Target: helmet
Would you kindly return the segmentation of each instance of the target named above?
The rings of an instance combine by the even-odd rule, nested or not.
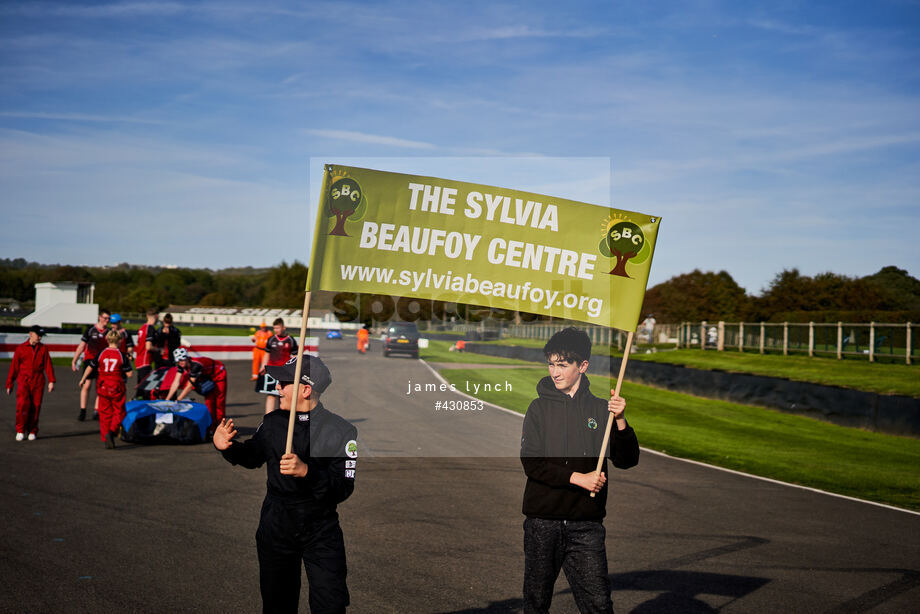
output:
[[[173,350],[173,358],[175,362],[177,362],[188,359],[188,352],[185,348],[181,347]]]
[[[122,321],[122,317],[117,313],[115,313],[111,315],[110,319],[110,323],[114,324]]]

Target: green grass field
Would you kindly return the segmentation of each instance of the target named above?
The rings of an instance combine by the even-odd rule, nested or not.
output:
[[[920,365],[870,363],[864,360],[837,360],[833,358],[794,355],[786,356],[771,354],[707,351],[688,349],[661,351],[647,354],[641,349],[631,355],[630,359],[683,365],[692,368],[754,374],[849,388],[884,394],[899,394],[920,398]],[[545,340],[509,338],[501,341],[488,343],[543,348]],[[614,357],[623,355],[615,348],[602,348],[596,345],[594,353],[605,351]]]
[[[420,358],[430,362],[459,363],[494,364],[531,365],[536,364],[524,361],[467,352],[451,352],[447,349],[453,344],[451,342],[438,340],[429,340],[429,347],[420,350]]]
[[[829,424],[808,418],[760,408],[700,398],[625,382],[621,394],[627,401],[627,414],[630,424],[636,429],[641,445],[673,455],[796,484],[920,511],[920,440],[881,434]],[[510,383],[512,392],[485,392],[478,395],[483,400],[521,412],[525,411],[531,399],[536,396],[535,385],[545,370],[523,369],[443,369],[442,376],[466,391],[466,382],[483,384]],[[592,375],[592,391],[599,396],[608,394],[615,381]]]
[[[920,368],[916,365],[871,363],[863,361],[801,356],[764,355],[748,353],[706,351],[683,349],[675,351],[633,354],[631,359],[678,364],[700,369],[719,370],[787,378],[792,380],[831,385],[884,394],[900,394],[920,398]]]

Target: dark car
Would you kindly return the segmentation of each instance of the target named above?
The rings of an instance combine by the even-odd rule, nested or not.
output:
[[[419,333],[416,324],[411,322],[393,322],[388,325],[386,329],[383,347],[383,356],[389,356],[395,353],[405,353],[410,355],[415,358],[419,358]]]

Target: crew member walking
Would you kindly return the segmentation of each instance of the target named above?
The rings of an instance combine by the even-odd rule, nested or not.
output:
[[[273,334],[272,330],[268,327],[267,323],[262,322],[259,327],[249,339],[255,344],[253,351],[252,369],[251,380],[254,381],[258,379],[262,364],[266,344]]]
[[[72,370],[78,373],[77,360],[83,352],[83,361],[85,366],[93,366],[93,362],[101,351],[106,348],[106,340],[107,326],[110,319],[110,311],[101,308],[96,324],[87,328],[82,337],[76,349],[72,362]],[[79,422],[85,420],[87,402],[90,388],[97,375],[97,370],[93,368],[89,377],[82,379],[80,394],[80,411],[78,417]],[[94,404],[95,409],[93,419],[98,419],[98,409],[99,401],[98,394]]]
[[[105,336],[108,346],[96,357],[96,365],[88,366],[84,377],[88,376],[91,369],[98,369],[97,397],[99,398],[99,421],[101,439],[104,443],[106,449],[113,449],[115,445],[115,439],[120,425],[126,414],[126,378],[133,374],[130,361],[127,356],[119,348],[121,337],[117,331],[111,329]]]
[[[30,442],[37,438],[39,414],[43,397],[46,376],[48,393],[54,389],[55,379],[53,368],[47,347],[41,343],[41,338],[46,332],[36,325],[29,329],[28,340],[15,349],[6,383],[6,391],[9,396],[16,386],[16,440],[21,441],[27,437]]]
[[[369,332],[366,325],[357,331],[357,350],[362,354],[366,353],[369,342]]]

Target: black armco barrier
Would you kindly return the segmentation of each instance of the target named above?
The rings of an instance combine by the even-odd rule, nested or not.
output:
[[[901,395],[887,395],[772,377],[714,370],[701,370],[678,365],[631,360],[627,366],[626,380],[703,397],[765,407],[807,416],[840,425],[899,435],[920,436],[920,399]],[[517,346],[506,346],[468,342],[465,351],[537,362],[544,362],[542,349]],[[590,359],[589,372],[616,378],[621,359],[596,354]]]

